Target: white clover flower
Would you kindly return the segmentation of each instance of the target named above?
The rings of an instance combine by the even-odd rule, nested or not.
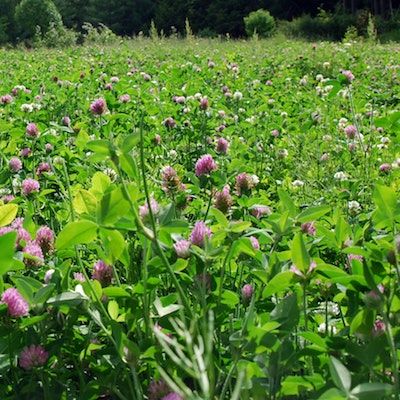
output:
[[[177,156],[177,152],[174,150],[170,150],[169,152],[169,156],[172,158],[176,158]]]
[[[284,111],[285,112],[281,112],[280,116],[283,118],[284,118],[288,117],[288,113]]]
[[[381,141],[382,144],[386,144],[390,143],[390,139],[387,137],[382,137],[380,141]]]
[[[300,180],[296,180],[292,182],[292,185],[295,187],[302,187],[304,186],[304,182]]]
[[[235,91],[235,93],[233,95],[234,100],[240,101],[241,99],[242,101],[243,95],[240,91]]]
[[[318,332],[321,333],[326,333],[326,326],[325,321],[318,326]],[[328,327],[330,334],[331,334],[335,335],[337,332],[336,326],[330,325]]]
[[[280,158],[284,158],[288,157],[289,153],[287,149],[280,149],[278,153],[278,155]]]
[[[331,64],[329,63],[331,62],[325,62],[324,61],[323,66],[325,69],[329,68]]]
[[[339,171],[334,174],[334,179],[341,181],[346,181],[348,178],[346,173],[342,171]]]
[[[321,82],[324,78],[322,74],[317,74],[315,79],[317,80],[315,81]]]
[[[359,202],[353,200],[348,202],[348,209],[351,214],[355,214],[361,210],[361,206]]]
[[[332,141],[332,136],[327,134],[328,135],[324,135],[322,139],[324,140],[322,141],[328,142]]]
[[[251,179],[254,185],[256,186],[260,181],[259,177],[258,176],[254,174],[255,175],[251,175]]]
[[[21,111],[26,112],[24,113],[29,113],[33,112],[34,109],[32,104],[22,104],[21,107]]]
[[[110,168],[105,168],[103,171],[105,174],[106,175],[110,178],[112,182],[115,182],[117,180],[118,176],[117,172],[114,169]]]

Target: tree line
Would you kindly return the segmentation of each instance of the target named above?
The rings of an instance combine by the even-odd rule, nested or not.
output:
[[[51,15],[58,12],[65,27],[75,30],[79,32],[85,22],[95,24],[104,24],[117,34],[129,36],[136,35],[140,32],[148,33],[153,20],[156,27],[167,35],[171,33],[171,27],[178,32],[185,32],[185,20],[188,19],[194,33],[206,36],[229,33],[233,37],[240,37],[245,35],[243,18],[251,12],[260,9],[267,9],[276,19],[291,20],[302,15],[307,14],[314,16],[318,14],[321,8],[330,12],[350,13],[355,14],[360,10],[368,10],[375,15],[385,18],[392,18],[400,8],[400,0],[242,0],[0,0],[0,42],[17,40],[27,36],[26,30],[21,29],[21,22],[33,24],[43,13],[43,6],[52,8]],[[25,17],[19,9],[24,8],[29,15]]]

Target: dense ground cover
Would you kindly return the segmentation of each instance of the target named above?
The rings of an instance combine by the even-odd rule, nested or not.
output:
[[[280,399],[370,399],[399,398],[399,263],[400,240],[396,239],[399,220],[400,47],[393,45],[343,44],[288,42],[168,42],[137,41],[107,48],[77,48],[60,51],[0,51],[0,146],[1,152],[0,193],[0,294],[0,397],[4,399]]]

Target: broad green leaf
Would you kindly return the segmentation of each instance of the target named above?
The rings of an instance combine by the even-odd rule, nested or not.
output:
[[[118,303],[114,300],[110,300],[107,307],[110,317],[114,320],[116,320],[118,319],[119,311],[119,307]]]
[[[69,223],[59,234],[56,241],[56,248],[60,250],[79,244],[84,244],[92,242],[96,239],[97,235],[97,231],[98,225],[92,221],[86,220],[82,220]]]
[[[351,392],[352,395],[356,396],[357,399],[362,400],[373,400],[382,399],[391,394],[394,388],[390,385],[385,383],[363,383],[355,387]]]
[[[82,189],[80,189],[76,194],[73,201],[73,205],[75,210],[78,214],[95,214],[97,205],[97,200],[95,196],[90,192],[86,190]]]
[[[291,258],[293,263],[298,269],[304,273],[308,271],[311,261],[303,239],[303,235],[299,231],[295,236],[292,242],[291,249]]]
[[[297,218],[298,222],[310,222],[316,220],[326,214],[330,212],[331,208],[327,205],[322,205],[318,206],[312,207],[306,209],[299,214]]]
[[[270,313],[270,317],[271,321],[275,321],[279,322],[282,326],[281,328],[284,330],[290,330],[296,326],[298,322],[299,318],[299,310],[297,302],[297,298],[296,294],[292,294],[282,299]]]
[[[395,191],[393,188],[380,185],[376,185],[375,189],[373,193],[373,199],[375,204],[377,208],[373,215],[373,220],[377,228],[387,227],[387,226],[391,227],[395,219],[399,214],[399,207],[397,201],[397,196]]]
[[[17,233],[15,232],[10,232],[6,234],[1,236],[0,237],[0,276],[4,274],[13,269],[14,263],[15,245]]]
[[[262,297],[265,298],[269,297],[277,293],[284,291],[289,290],[293,279],[294,273],[290,271],[286,271],[279,273],[272,278],[268,283],[262,294]]]
[[[332,379],[337,388],[341,390],[346,393],[349,393],[351,386],[351,377],[350,373],[347,369],[339,360],[332,356],[330,358],[329,367]]]
[[[319,400],[347,400],[348,398],[343,392],[335,388],[330,388],[332,389],[329,389],[321,395],[318,399]]]
[[[221,299],[221,303],[227,305],[231,308],[234,308],[240,301],[238,294],[229,290],[225,290],[222,292]]]
[[[106,156],[110,156],[111,154],[111,145],[109,141],[105,140],[94,140],[87,143],[86,146],[88,149],[99,155]]]
[[[18,205],[14,204],[6,204],[1,206],[0,207],[0,227],[6,226],[7,225],[11,223],[15,218],[17,214],[18,210]]]
[[[111,225],[126,214],[129,209],[129,204],[123,195],[122,190],[119,188],[105,194],[101,200],[98,209],[98,219],[100,224]]]
[[[124,297],[128,298],[132,296],[124,289],[120,287],[109,286],[103,289],[103,294],[108,297],[111,298],[119,298]]]

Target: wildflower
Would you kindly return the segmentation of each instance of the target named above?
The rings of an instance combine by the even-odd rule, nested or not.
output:
[[[22,296],[16,288],[10,288],[3,292],[1,299],[1,303],[7,304],[8,310],[8,314],[12,317],[18,318],[27,315],[29,311],[29,306],[25,299]]]
[[[44,253],[46,254],[52,251],[54,246],[54,233],[50,228],[46,226],[41,226],[43,227],[40,227],[36,234],[36,236],[35,243],[39,245],[43,252]]]
[[[22,149],[20,153],[21,157],[24,157],[25,158],[31,155],[32,154],[32,150],[29,148],[26,148]]]
[[[37,138],[39,135],[39,130],[35,123],[29,123],[26,128],[26,132],[27,136],[34,138]]]
[[[78,272],[74,272],[73,276],[75,281],[81,282],[85,282],[85,280],[86,280],[84,275],[82,274],[84,273]]]
[[[341,72],[344,77],[346,78],[349,83],[351,83],[355,78],[355,77],[351,71],[349,70],[342,70]]]
[[[207,110],[209,106],[209,102],[207,97],[204,97],[200,99],[200,109],[203,110]]]
[[[249,238],[251,242],[251,244],[254,250],[258,250],[260,249],[260,245],[258,239],[256,237],[252,236]]]
[[[314,222],[306,222],[302,224],[301,227],[302,232],[307,234],[311,236],[315,236],[316,232],[316,228],[315,227]]]
[[[55,271],[54,269],[50,269],[48,270],[47,270],[44,277],[44,281],[46,284],[50,283],[50,282]]]
[[[344,130],[345,133],[348,139],[354,139],[358,132],[357,128],[353,125],[348,125]]]
[[[161,136],[158,134],[157,133],[153,139],[154,144],[156,145],[160,145],[161,141]]]
[[[19,359],[19,364],[23,369],[28,370],[45,365],[48,359],[49,355],[47,351],[43,347],[39,345],[30,345],[32,346],[25,347],[20,354]]]
[[[208,175],[209,174],[213,171],[217,169],[217,165],[213,159],[211,155],[207,154],[205,155],[204,155],[196,162],[195,167],[195,172],[196,176]]]
[[[43,163],[40,163],[36,171],[37,175],[39,176],[46,172],[51,172],[51,168],[50,164],[46,162],[41,162]]]
[[[346,173],[343,172],[343,171],[339,171],[334,174],[334,179],[341,181],[346,181],[348,179]]]
[[[327,333],[327,328],[325,322],[324,322],[320,324],[317,329],[319,333]],[[328,325],[329,333],[329,334],[334,335],[338,332],[337,331],[336,327],[332,325]]]
[[[187,240],[182,239],[175,243],[173,246],[177,256],[180,258],[186,259],[187,258],[190,256],[190,250],[191,242]]]
[[[170,389],[169,387],[164,380],[152,380],[149,385],[148,390],[148,396],[149,400],[158,400],[169,393],[170,393]]]
[[[378,319],[378,320],[375,321],[374,326],[372,330],[372,336],[376,337],[381,335],[385,332],[386,328],[384,321]]]
[[[241,92],[237,91],[233,94],[233,96],[234,100],[238,101],[242,100],[243,96],[243,94]]]
[[[62,125],[67,126],[65,127],[69,127],[71,123],[71,118],[70,120],[69,116],[64,116],[62,119]]]
[[[7,94],[0,97],[0,103],[4,105],[6,104],[10,104],[11,103],[13,99],[11,95]]]
[[[244,172],[244,173],[239,174],[236,178],[236,182],[235,187],[237,191],[238,195],[248,192],[254,187],[254,181],[251,175],[248,174]]]
[[[9,163],[9,167],[12,172],[17,172],[21,170],[22,168],[22,163],[20,159],[16,157],[14,157],[10,159]]]
[[[23,250],[24,254],[24,262],[27,267],[38,267],[43,265],[44,263],[44,257],[43,252],[40,246],[34,242],[28,242],[24,248]]]
[[[215,194],[215,198],[214,203],[216,208],[222,212],[226,214],[231,206],[232,206],[233,202],[232,198],[230,194],[230,189],[229,185],[225,185],[223,189]]]
[[[139,214],[142,219],[143,220],[149,216],[149,209],[147,201],[146,200],[145,204],[139,207]],[[154,215],[159,213],[159,205],[155,199],[151,198],[150,201],[150,205],[153,216]]]
[[[179,395],[179,394],[175,392],[172,392],[162,398],[161,400],[183,400],[183,397]]]
[[[100,260],[94,266],[92,274],[92,278],[100,282],[103,287],[110,285],[113,277],[113,271],[111,266],[107,265],[104,261]]]
[[[246,284],[242,287],[241,291],[242,297],[244,301],[249,301],[252,297],[254,290],[253,286],[250,284]]]
[[[349,201],[348,203],[348,207],[349,213],[354,215],[355,214],[361,210],[361,206],[359,202],[355,201]]]
[[[107,110],[107,106],[106,102],[103,98],[99,98],[92,102],[90,106],[90,111],[95,115],[103,115]]]
[[[382,173],[386,173],[390,172],[391,168],[392,170],[392,165],[388,163],[384,163],[380,165],[379,170]]]
[[[121,95],[119,98],[120,102],[123,103],[128,103],[130,101],[130,97],[129,94],[123,94],[125,95]]]
[[[221,137],[217,141],[216,148],[216,152],[217,152],[221,154],[226,154],[228,150],[229,146],[229,142],[225,139]]]
[[[320,161],[323,162],[325,162],[329,160],[330,156],[329,153],[325,153],[320,157]]]
[[[251,208],[251,213],[255,218],[259,219],[264,216],[267,216],[271,214],[271,210],[270,207],[262,205],[256,205]]]
[[[176,123],[174,119],[171,117],[167,117],[169,118],[164,119],[163,124],[166,128],[171,128],[171,129],[176,127]]]
[[[182,184],[178,175],[174,168],[170,166],[165,166],[162,170],[162,184],[163,190],[167,193],[173,193],[185,189],[185,186]]]
[[[295,187],[300,187],[304,186],[304,182],[300,180],[296,180],[292,182],[292,185]]]
[[[52,144],[48,143],[46,143],[45,146],[45,150],[48,154],[49,153],[54,149]]]
[[[39,182],[33,179],[29,178],[28,178],[24,180],[23,179],[21,187],[22,191],[22,194],[26,196],[30,195],[30,194],[35,192],[39,192],[40,188],[40,186]]]
[[[205,243],[206,237],[210,238],[212,234],[210,229],[206,225],[203,221],[197,221],[191,233],[190,238],[191,243],[197,246],[202,247],[203,247]]]

